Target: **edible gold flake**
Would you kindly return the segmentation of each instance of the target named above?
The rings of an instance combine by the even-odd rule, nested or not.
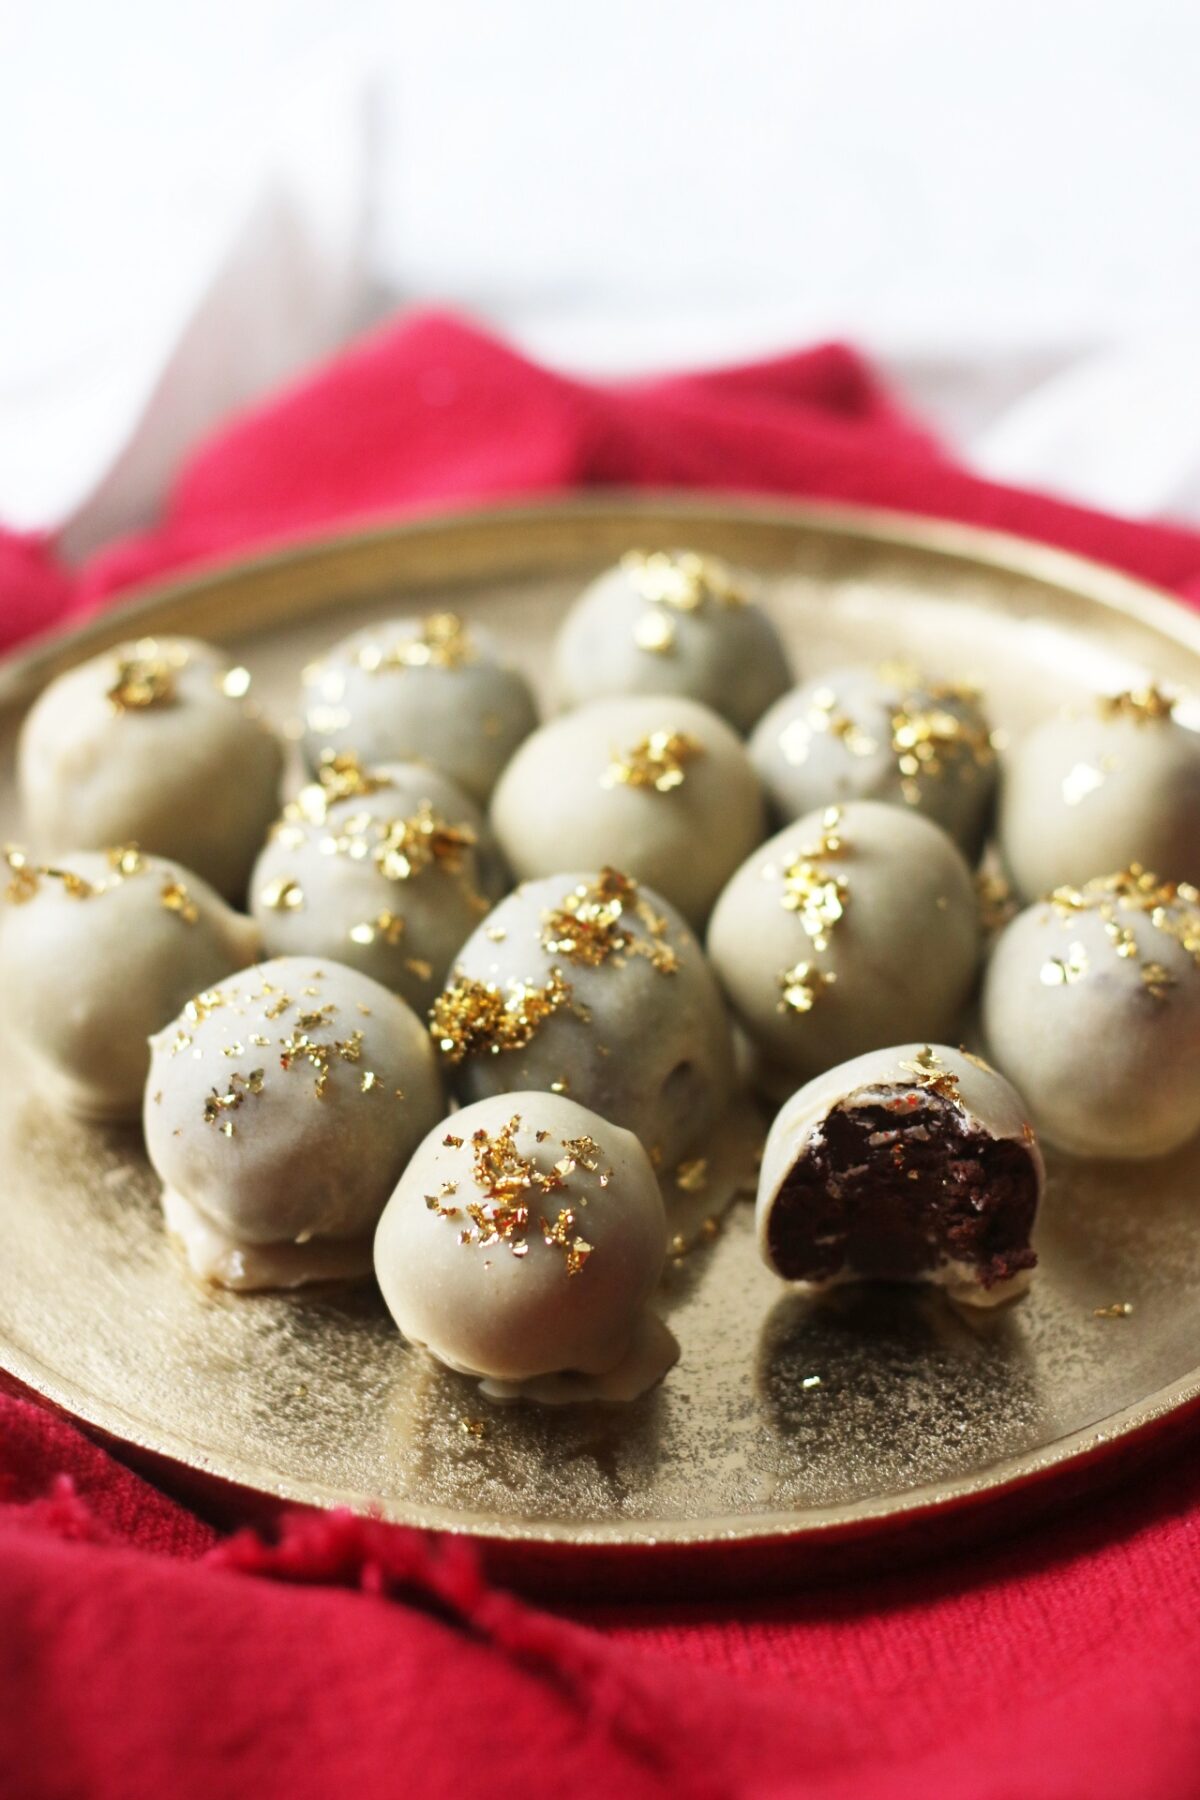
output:
[[[432,978],[433,972],[433,965],[428,959],[417,957],[407,957],[404,963],[405,969],[419,980],[426,981]]]
[[[995,744],[991,733],[983,723],[962,718],[951,703],[974,704],[978,698],[977,690],[965,683],[933,683],[927,691],[906,694],[891,713],[891,746],[901,778],[902,797],[911,805],[920,802],[923,780],[940,779],[951,769],[962,769],[968,773],[994,762]]]
[[[930,1045],[924,1045],[912,1061],[902,1061],[899,1065],[902,1072],[913,1077],[913,1084],[921,1091],[934,1093],[942,1098],[961,1104],[958,1077],[943,1064]]]
[[[1161,963],[1149,961],[1141,965],[1141,977],[1143,984],[1155,999],[1164,999],[1169,989],[1177,985],[1175,978]]]
[[[185,1018],[193,1025],[202,1023],[214,1012],[228,1004],[226,994],[220,989],[208,989],[193,997],[183,1009]]]
[[[682,612],[695,612],[712,602],[731,608],[745,606],[748,597],[727,565],[716,558],[689,551],[655,551],[632,550],[622,557],[620,565],[641,599],[648,604],[668,606]]]
[[[684,1193],[693,1194],[703,1191],[708,1179],[708,1163],[706,1158],[699,1157],[679,1162],[675,1171],[675,1183]]]
[[[203,1107],[203,1118],[206,1123],[219,1125],[224,1135],[231,1137],[235,1134],[231,1119],[222,1116],[241,1108],[247,1097],[260,1095],[264,1088],[265,1072],[259,1068],[244,1076],[237,1071],[231,1076],[229,1088],[223,1093],[215,1087],[206,1098]]]
[[[608,788],[624,785],[640,789],[650,788],[664,794],[681,786],[686,777],[686,765],[705,754],[705,747],[700,741],[686,733],[664,729],[647,735],[625,753],[616,752],[601,779],[601,786]]]
[[[780,734],[778,741],[779,751],[791,766],[799,766],[807,760],[814,734],[825,734],[840,740],[849,755],[863,757],[873,754],[878,748],[877,742],[846,713],[838,709],[838,697],[831,688],[821,688],[814,693],[804,716],[791,721]]]
[[[996,933],[1012,920],[1019,909],[1017,900],[1007,879],[1002,876],[990,873],[978,872],[974,879],[974,883],[981,927],[988,934]]]
[[[430,1030],[443,1054],[453,1066],[474,1054],[493,1054],[520,1049],[529,1044],[545,1019],[571,1002],[571,988],[555,967],[544,986],[510,980],[506,991],[458,972],[430,1010]]]
[[[781,992],[781,998],[777,1005],[777,1011],[784,1012],[791,1010],[804,1015],[812,1010],[816,1000],[822,991],[836,983],[837,977],[835,972],[825,972],[806,962],[800,962],[780,973],[777,979]]]
[[[559,1095],[564,1095],[569,1093],[570,1086],[568,1078],[562,1077],[550,1083],[549,1090],[553,1093]]]
[[[1097,912],[1115,956],[1131,962],[1141,957],[1140,945],[1126,918],[1142,916],[1150,928],[1179,944],[1200,971],[1200,891],[1188,883],[1164,882],[1137,863],[1115,875],[1094,879],[1081,888],[1059,887],[1047,897],[1059,918],[1067,922],[1082,912]],[[1141,980],[1147,992],[1156,1000],[1165,1000],[1176,981],[1160,960],[1149,958],[1141,963]]]
[[[373,1070],[365,1070],[362,1075],[360,1083],[361,1091],[365,1093],[375,1090],[379,1084],[379,1078]]]
[[[423,802],[411,817],[392,819],[378,826],[380,840],[372,852],[375,865],[388,879],[396,881],[411,879],[429,867],[439,865],[452,874],[462,873],[465,856],[476,846],[476,833],[466,825],[452,826],[440,817],[427,802]]]
[[[464,1141],[462,1137],[447,1133],[443,1138],[442,1142],[445,1147],[457,1148],[461,1148]],[[539,1134],[539,1142],[542,1137],[549,1134]]]
[[[569,1208],[560,1208],[552,1225],[543,1215],[539,1221],[545,1243],[549,1246],[557,1246],[563,1249],[567,1276],[572,1277],[580,1273],[594,1247],[575,1231],[576,1219],[574,1212]]]
[[[622,966],[625,955],[644,956],[660,974],[673,974],[679,967],[678,955],[665,940],[667,921],[640,896],[636,881],[607,866],[593,883],[581,883],[565,897],[559,908],[543,913],[541,943],[547,951],[582,966],[599,967],[611,959],[616,967]],[[644,928],[645,936],[632,929],[635,920]]]
[[[160,646],[155,640],[145,639],[134,645],[128,654],[119,654],[115,660],[115,677],[105,696],[115,711],[144,710],[171,704],[176,700],[176,675],[188,662],[188,653],[180,646]]]
[[[1135,1310],[1131,1302],[1115,1302],[1108,1305],[1093,1309],[1093,1318],[1111,1320],[1125,1318],[1131,1316]]]
[[[1123,691],[1111,696],[1101,697],[1098,703],[1101,716],[1105,718],[1128,718],[1139,724],[1170,720],[1176,700],[1151,683],[1146,688]]]
[[[271,910],[282,911],[298,910],[304,906],[304,893],[299,881],[289,876],[279,876],[268,883],[259,893],[260,904]]]
[[[361,945],[369,945],[378,939],[393,948],[401,941],[406,929],[404,917],[384,908],[371,920],[361,922],[350,928],[348,935],[351,941]]]
[[[110,867],[121,879],[131,879],[143,871],[145,867],[145,862],[138,846],[134,842],[124,845],[112,847],[106,853]]]
[[[486,1421],[479,1418],[460,1416],[458,1422],[460,1430],[465,1434],[481,1439],[485,1437],[487,1432]]]
[[[642,614],[633,627],[633,639],[636,647],[648,653],[663,655],[671,653],[676,641],[676,627],[670,618],[663,614],[650,611]]]
[[[844,914],[849,895],[847,881],[823,867],[823,859],[840,855],[846,847],[839,831],[841,813],[839,808],[830,808],[823,814],[821,835],[815,844],[801,847],[793,859],[782,871],[783,891],[780,904],[786,909],[798,914],[800,925],[816,950],[826,950],[831,931]],[[775,873],[764,869],[764,877]]]
[[[199,922],[199,910],[185,885],[177,879],[169,878],[164,881],[160,894],[160,901],[165,910],[175,913],[185,924],[194,925]]]
[[[358,651],[355,659],[359,667],[370,674],[385,670],[431,666],[451,668],[476,660],[475,648],[459,617],[450,611],[428,615],[421,620],[415,636],[398,639],[389,645],[369,644]]]
[[[506,941],[507,935],[507,931],[505,927],[497,925],[486,928],[485,935],[489,941],[498,943]]]
[[[298,1015],[298,1028],[281,1044],[280,1065],[285,1072],[303,1060],[316,1070],[314,1093],[318,1099],[324,1098],[333,1069],[339,1061],[354,1064],[361,1062],[363,1033],[356,1029],[347,1039],[324,1042],[314,1040],[308,1033],[329,1023],[327,1019],[316,1013]]]
[[[4,860],[10,872],[10,878],[6,890],[6,900],[12,904],[24,904],[36,896],[39,888],[38,871],[30,864],[25,852],[11,844],[4,847]]]

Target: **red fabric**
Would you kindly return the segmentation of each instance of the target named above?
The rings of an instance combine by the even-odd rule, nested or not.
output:
[[[273,1546],[249,1534],[226,1540],[39,1407],[0,1394],[0,1800],[221,1796],[526,1795],[816,1796],[818,1800],[1137,1796],[1189,1800],[1200,1794],[1200,1459],[1195,1442],[1137,1484],[1020,1540],[885,1578],[810,1589],[797,1597],[688,1607],[578,1608],[569,1623],[488,1587],[469,1548],[339,1516],[290,1522]],[[595,389],[539,370],[478,333],[436,315],[388,328],[291,393],[235,423],[192,460],[157,527],[68,575],[47,543],[0,534],[0,641],[9,643],[159,574],[311,534],[332,524],[600,482],[817,495],[934,513],[1040,536],[1200,597],[1200,539],[1184,530],[1124,522],[980,481],[962,471],[896,408],[855,355],[836,346],[737,370]]]

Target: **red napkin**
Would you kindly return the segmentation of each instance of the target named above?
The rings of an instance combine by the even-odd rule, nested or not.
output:
[[[276,1542],[219,1536],[40,1407],[0,1395],[0,1800],[217,1796],[576,1795],[816,1796],[820,1800],[1136,1796],[1191,1800],[1200,1792],[1200,1462],[1195,1441],[1129,1489],[1007,1544],[883,1578],[811,1588],[795,1598],[666,1607],[574,1609],[574,1622],[529,1607],[484,1583],[469,1547],[338,1516],[291,1521]],[[979,481],[961,471],[900,412],[853,353],[832,347],[738,370],[597,388],[546,373],[465,326],[434,315],[401,323],[359,345],[324,373],[232,426],[191,462],[156,530],[114,547],[77,576],[60,568],[48,543],[0,534],[0,639],[8,643],[158,574],[299,537],[336,523],[603,482],[819,495],[944,515],[1025,532],[1200,596],[1200,538],[1182,530],[1119,521]]]

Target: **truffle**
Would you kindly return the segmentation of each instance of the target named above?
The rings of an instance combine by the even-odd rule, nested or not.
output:
[[[974,884],[965,859],[943,830],[918,814],[864,800],[810,815],[769,839],[734,875],[716,904],[708,935],[709,955],[736,1015],[769,1067],[759,1073],[773,1086],[772,1063],[781,1076],[806,1079],[850,1057],[894,1042],[916,1029],[932,1041],[950,1034],[972,987],[979,955],[980,929]]]
[[[1029,1098],[1034,1119],[1045,1140],[1082,1157],[1142,1158],[1163,1154],[1183,1144],[1200,1130],[1200,892],[1184,884],[1163,883],[1138,867],[1076,888],[1063,887],[1021,913],[999,935],[984,980],[982,1018],[990,1056]]]
[[[557,637],[556,660],[559,691],[569,705],[624,694],[683,695],[704,703],[725,717],[737,731],[745,733],[789,683],[786,653],[774,625],[754,602],[751,582],[718,560],[688,550],[646,552],[635,549],[588,585],[568,614]]]
[[[1021,1098],[1003,1077],[975,1056],[940,1045],[912,1044],[873,1051],[827,1072],[792,1096],[774,1121],[764,1152],[756,1213],[761,1256],[784,1279],[819,1290],[855,1279],[930,1282],[947,1287],[955,1298],[982,1305],[996,1304],[1022,1290],[1036,1261],[1030,1238],[1045,1177],[1041,1155]]]
[[[147,1040],[173,1018],[189,996],[255,960],[260,936],[252,921],[232,911],[207,884],[179,866],[129,847],[68,855],[52,866],[41,865],[17,848],[7,848],[5,903],[0,918],[0,983],[8,1028],[38,1073],[40,1088],[67,1111],[93,1119],[137,1118],[151,1058]]]
[[[605,1377],[636,1360],[634,1392],[658,1379],[677,1354],[673,1340],[648,1308],[666,1259],[667,1229],[662,1197],[645,1151],[634,1136],[568,1098],[517,1091],[465,1107],[432,1131],[415,1152],[380,1221],[375,1242],[375,1271],[388,1308],[403,1335],[454,1370],[508,1384],[566,1372]]]
[[[258,861],[251,882],[251,904],[268,954],[305,954],[336,959],[382,982],[423,1013],[439,991],[454,955],[505,884],[486,822],[474,803],[448,777],[417,764],[392,764],[365,771],[353,757],[342,755],[322,762],[318,779],[289,804]]]
[[[990,725],[975,689],[965,683],[933,681],[914,670],[844,668],[792,689],[770,709],[753,734],[749,750],[778,816],[789,821],[823,805],[871,799],[908,807],[945,828],[972,860],[978,856],[987,830],[995,782],[995,756]]]
[[[150,1159],[162,1185],[167,1228],[184,1242],[194,1273],[230,1287],[286,1286],[370,1270],[373,1228],[412,1151],[445,1108],[434,1051],[423,1025],[402,1000],[358,971],[301,957],[285,957],[263,963],[197,995],[169,1027],[154,1038],[143,1116]]]
[[[1173,701],[1153,687],[1096,700],[1086,711],[1049,719],[1015,745],[1002,771],[998,820],[999,848],[1013,883],[1023,898],[1031,901],[1061,885],[1080,887],[1093,878],[1137,863],[1166,879],[1200,883],[1200,736],[1173,716]]]
[[[474,1101],[514,1089],[561,1092],[634,1133],[664,1166],[669,1166],[715,1122],[734,1084],[731,1031],[720,993],[697,940],[677,912],[654,892],[613,869],[594,874],[567,873],[525,884],[499,904],[462,947],[445,990],[432,1009],[431,1028],[463,1097]]]
[[[551,875],[566,867],[592,869],[610,864],[647,883],[681,911],[693,926],[701,925],[726,878],[763,835],[763,805],[759,783],[742,744],[727,723],[706,707],[687,698],[638,696],[597,701],[548,723],[525,742],[501,777],[492,804],[492,822],[504,854],[518,879]]]
[[[443,771],[477,801],[486,802],[500,771],[537,722],[532,694],[524,677],[504,660],[490,635],[449,612],[392,620],[359,631],[343,640],[303,673],[304,748],[310,767],[316,770],[325,751],[352,751],[364,765],[421,761]]]
[[[277,808],[282,762],[281,745],[246,697],[251,679],[245,669],[231,666],[217,650],[192,639],[161,639],[130,642],[72,669],[52,682],[31,709],[20,736],[18,774],[27,834],[36,853],[47,858],[134,841],[145,851],[178,860],[232,901],[243,902],[250,869]]]

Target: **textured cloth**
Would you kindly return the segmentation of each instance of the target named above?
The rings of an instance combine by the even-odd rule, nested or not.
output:
[[[0,1800],[222,1796],[541,1795],[817,1796],[821,1800],[1130,1796],[1191,1800],[1200,1793],[1200,1461],[1194,1436],[1136,1483],[1011,1542],[896,1574],[737,1603],[583,1608],[555,1618],[487,1585],[471,1548],[337,1515],[288,1521],[273,1544],[246,1532],[226,1540],[40,1407],[0,1393]],[[8,644],[170,570],[208,563],[343,523],[602,482],[816,495],[917,510],[1022,531],[1200,596],[1200,540],[1183,531],[1125,523],[981,482],[954,467],[850,352],[833,347],[747,369],[598,389],[547,374],[455,322],[434,315],[389,328],[298,389],[232,426],[190,464],[158,529],[114,547],[74,577],[45,542],[0,535],[0,630]]]

